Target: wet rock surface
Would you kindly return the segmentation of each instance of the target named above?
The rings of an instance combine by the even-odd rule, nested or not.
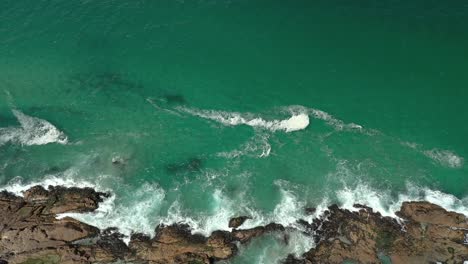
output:
[[[176,224],[168,226],[159,225],[156,229],[156,234],[154,239],[142,234],[134,234],[127,246],[123,241],[123,236],[113,228],[101,230],[68,217],[57,219],[57,214],[75,212],[89,212],[95,210],[108,194],[97,192],[89,188],[80,188],[50,187],[46,189],[40,186],[35,186],[24,192],[21,198],[5,191],[0,192],[0,263],[111,263],[120,260],[137,263],[211,263],[232,257],[237,251],[237,243],[245,243],[252,239],[265,233],[285,230],[281,225],[272,224],[245,230],[236,230],[235,232],[215,231],[209,237],[193,234],[187,225]]]
[[[274,223],[249,229],[237,229],[247,218],[243,216],[231,219],[229,226],[235,227],[232,232],[224,231],[215,231],[208,237],[192,233],[188,225],[157,226],[154,238],[141,234],[133,234],[128,245],[123,242],[123,236],[114,228],[102,230],[70,218],[56,219],[57,214],[71,212],[89,212],[95,210],[107,195],[88,188],[42,187],[36,186],[24,192],[23,198],[4,191],[0,193],[0,263],[112,263],[120,260],[132,263],[213,263],[230,258],[237,253],[239,244],[245,243],[268,232],[286,232],[285,227]],[[447,211],[441,207],[425,202],[405,202],[397,214],[401,219],[383,217],[367,206],[357,205],[353,212],[339,208],[335,205],[329,207],[325,214],[310,223],[304,220],[297,220],[306,234],[314,237],[316,245],[302,256],[289,255],[282,263],[310,264],[315,263],[342,263],[346,261],[353,261],[359,263],[381,263],[382,258],[390,259],[394,263],[462,263],[468,259],[468,221],[465,215]]]
[[[368,207],[356,205],[359,211],[353,212],[332,206],[321,219],[316,219],[312,225],[316,228],[315,237],[317,247],[304,254],[305,263],[342,263],[346,261],[352,261],[360,263],[381,263],[382,258],[390,259],[393,264],[404,263],[462,263],[468,259],[468,245],[463,241],[468,231],[468,220],[464,215],[447,211],[441,207],[427,202],[405,202],[397,214],[401,218],[399,223],[395,218],[383,217]]]
[[[237,228],[241,226],[246,220],[251,219],[251,217],[247,216],[238,216],[240,217],[235,217],[230,219],[228,225],[229,228]]]

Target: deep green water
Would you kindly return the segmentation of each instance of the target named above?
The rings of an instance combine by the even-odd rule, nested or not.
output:
[[[101,227],[118,225],[126,235],[133,231],[151,233],[159,222],[186,221],[197,231],[207,234],[216,229],[227,229],[227,218],[247,213],[255,218],[246,223],[246,227],[274,221],[293,226],[297,218],[304,218],[303,206],[322,207],[336,202],[349,209],[354,202],[367,204],[387,215],[392,215],[403,200],[422,199],[468,214],[468,170],[464,160],[468,155],[468,30],[468,4],[464,1],[239,1],[47,0],[2,0],[0,5],[0,185],[18,191],[32,183],[89,185],[116,193],[95,215],[75,216]],[[292,252],[300,253],[313,245],[306,238],[294,233],[287,247],[274,235],[256,241],[242,249],[232,263],[272,263]],[[296,125],[306,126],[307,115],[310,123],[303,129],[287,132],[286,121],[292,116],[298,117]]]

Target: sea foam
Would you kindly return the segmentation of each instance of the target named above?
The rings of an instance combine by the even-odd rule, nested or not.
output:
[[[445,150],[433,149],[431,150],[423,151],[424,155],[425,155],[440,164],[447,167],[454,168],[459,168],[463,166],[464,160],[464,159],[453,152],[448,150]]]
[[[65,213],[58,216],[58,218],[71,217],[88,224],[93,225],[101,229],[112,227],[117,227],[120,233],[125,234],[124,242],[129,243],[131,234],[135,232],[143,233],[154,236],[154,231],[157,224],[157,216],[162,205],[165,195],[165,191],[156,184],[145,183],[133,193],[133,199],[127,202],[117,201],[119,197],[113,194],[102,202],[96,211],[88,213]]]
[[[243,156],[248,156],[260,158],[264,158],[269,156],[271,152],[271,146],[269,142],[269,135],[265,133],[256,133],[253,137],[243,144],[238,148],[230,151],[225,151],[215,154],[219,157],[227,158],[231,159],[236,158]]]
[[[17,143],[23,145],[43,145],[51,143],[65,144],[69,142],[67,136],[48,121],[27,115],[18,110],[11,110],[20,124],[20,127],[12,127],[0,128],[0,146],[8,142]]]
[[[42,180],[25,183],[21,177],[14,178],[5,185],[0,188],[7,191],[12,193],[18,196],[23,196],[23,192],[35,186],[41,186],[46,189],[50,186],[63,186],[68,188],[73,187],[83,188],[87,187],[92,188],[98,191],[106,191],[97,185],[85,180],[77,180],[73,178],[77,176],[77,171],[74,169],[70,169],[59,175],[48,175]]]
[[[464,163],[464,158],[458,155],[454,152],[450,150],[438,149],[439,148],[429,149],[430,150],[425,149],[419,144],[413,142],[401,141],[400,144],[407,147],[412,149],[422,154],[431,159],[435,162],[443,166],[451,168],[459,168],[463,167]]]
[[[365,184],[360,184],[354,188],[345,188],[336,192],[340,207],[351,211],[355,211],[359,210],[352,205],[357,204],[362,204],[370,207],[375,211],[380,213],[384,216],[388,216],[398,218],[395,213],[400,210],[402,204],[406,201],[426,201],[440,206],[446,209],[446,210],[456,212],[468,216],[468,198],[460,199],[452,195],[437,190],[433,190],[426,187],[420,187],[412,184],[408,184],[405,192],[398,195],[398,197],[392,197],[388,191],[376,190]]]
[[[243,114],[236,112],[232,112],[209,110],[203,110],[192,108],[182,107],[178,107],[179,111],[183,112],[206,119],[216,121],[224,125],[229,126],[245,125],[257,128],[266,129],[272,131],[280,131],[291,132],[305,129],[310,123],[309,116],[305,113],[292,114],[290,118],[281,120],[266,120],[260,117],[256,117],[251,114]]]

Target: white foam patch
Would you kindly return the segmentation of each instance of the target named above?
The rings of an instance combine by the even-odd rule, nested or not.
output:
[[[352,205],[356,204],[360,204],[371,207],[375,211],[380,213],[384,216],[396,217],[395,212],[399,209],[401,204],[398,204],[398,202],[394,203],[387,193],[382,192],[378,192],[370,188],[366,185],[360,184],[355,189],[345,188],[336,192],[336,195],[339,202],[340,207],[352,211],[356,211],[360,210]]]
[[[352,211],[356,211],[360,209],[353,207],[354,204],[362,204],[370,207],[384,216],[397,217],[395,213],[400,210],[402,203],[406,201],[426,201],[440,206],[446,209],[446,210],[456,212],[468,216],[468,198],[460,199],[450,194],[447,194],[437,190],[432,190],[428,188],[420,187],[408,184],[406,193],[400,194],[397,198],[393,198],[388,191],[375,190],[364,184],[360,184],[353,189],[349,188],[345,188],[342,190],[336,192],[339,204],[342,208]]]
[[[11,110],[17,119],[21,126],[19,127],[14,127],[0,128],[0,146],[8,142],[18,143],[24,145],[43,145],[51,143],[55,143],[64,144],[68,143],[68,137],[54,126],[48,121],[27,115],[18,110]]]
[[[128,243],[130,239],[130,235],[135,232],[142,233],[154,236],[154,231],[157,224],[157,217],[165,196],[164,190],[157,185],[146,183],[132,193],[134,197],[130,203],[116,202],[117,197],[113,195],[100,204],[99,208],[93,212],[87,213],[67,213],[59,215],[59,218],[67,217],[71,217],[83,222],[97,227],[101,229],[112,227],[118,228],[119,232],[125,235],[124,242]]]
[[[261,264],[265,264],[280,263],[290,254],[300,258],[304,253],[308,251],[315,246],[315,244],[312,237],[301,232],[297,231],[292,232],[288,232],[288,240],[286,243],[284,235],[280,234],[275,236],[271,236],[265,242],[265,240],[258,244],[254,245],[258,252],[258,248],[262,248],[262,250],[253,256],[248,259],[254,258],[256,263]],[[244,253],[241,248],[240,254]],[[234,263],[237,263],[234,259]]]
[[[39,181],[35,181],[27,183],[24,183],[22,177],[17,177],[12,180],[6,185],[1,187],[0,190],[5,190],[14,194],[18,196],[23,196],[23,192],[33,187],[38,185],[43,187],[46,189],[50,186],[63,186],[68,188],[73,187],[83,188],[87,187],[92,188],[98,191],[104,191],[103,189],[90,182],[82,180],[78,181],[73,179],[77,172],[73,169],[69,169],[62,174],[60,178],[55,175],[48,175],[43,179]]]
[[[272,217],[271,222],[279,223],[285,226],[294,226],[298,219],[305,218],[304,212],[305,208],[305,201],[299,201],[292,191],[289,191],[281,188],[280,190],[282,199],[280,203],[274,209]]]
[[[254,135],[250,140],[243,144],[237,149],[231,150],[233,151],[222,152],[215,154],[219,157],[227,158],[231,159],[236,158],[243,156],[251,156],[259,158],[264,158],[269,156],[271,152],[271,146],[268,140],[269,138],[268,134],[260,134],[262,133]]]
[[[464,159],[453,152],[448,150],[431,149],[433,150],[428,150],[423,152],[426,156],[432,159],[442,165],[447,167],[454,168],[459,168],[463,166],[464,160]]]
[[[159,223],[169,225],[175,223],[180,223],[187,224],[192,228],[192,232],[201,234],[208,237],[213,231],[220,230],[229,231],[228,223],[229,219],[235,215],[234,203],[223,194],[221,190],[216,189],[212,195],[212,204],[211,213],[202,213],[196,216],[190,215],[183,211],[178,201],[174,202],[169,209],[167,217],[163,218]]]
[[[265,129],[272,131],[280,131],[291,132],[305,129],[309,124],[309,116],[305,113],[301,113],[293,114],[290,118],[282,120],[270,120],[268,121],[260,117],[256,117],[251,114],[243,114],[235,112],[231,112],[208,110],[201,110],[192,108],[178,107],[177,110],[187,113],[206,119],[216,121],[224,125],[228,126],[247,125],[253,127]]]
[[[464,158],[449,150],[438,149],[436,148],[430,150],[426,150],[419,144],[412,142],[403,141],[399,143],[404,146],[408,147],[422,154],[431,159],[437,163],[443,166],[451,168],[459,168],[463,167],[464,163]]]
[[[17,177],[1,188],[18,196],[23,196],[23,192],[37,185],[42,186],[47,189],[50,186],[76,187],[80,188],[89,187],[97,191],[112,193],[110,197],[105,199],[94,212],[84,213],[65,213],[57,216],[58,219],[65,217],[71,217],[90,225],[103,229],[111,227],[116,227],[121,233],[125,235],[124,241],[128,243],[132,232],[139,232],[154,236],[154,230],[158,223],[157,218],[162,203],[166,193],[158,185],[146,183],[132,193],[132,199],[126,203],[123,201],[119,201],[115,194],[107,188],[103,188],[100,183],[108,179],[108,176],[104,175],[96,178],[97,183],[93,183],[85,180],[76,180],[79,176],[78,170],[74,169],[70,169],[59,175],[48,175],[43,180],[26,183],[23,182],[22,178]]]
[[[305,213],[306,202],[297,198],[297,196],[292,189],[288,187],[288,182],[279,180],[274,182],[279,188],[281,199],[274,209],[272,213],[262,213],[248,207],[248,215],[253,218],[248,220],[242,225],[242,229],[254,228],[254,227],[271,223],[277,223],[287,227],[292,227],[299,230],[303,230],[303,226],[297,223],[297,220],[301,219],[310,222],[316,217],[320,215],[327,210],[328,200],[324,199],[321,204],[318,205],[314,214],[309,215]]]
[[[363,126],[353,123],[346,123],[343,121],[334,117],[334,116],[324,111],[317,109],[312,108],[308,109],[309,112],[314,118],[319,119],[324,121],[328,124],[333,127],[337,130],[355,130],[362,131],[364,130]]]

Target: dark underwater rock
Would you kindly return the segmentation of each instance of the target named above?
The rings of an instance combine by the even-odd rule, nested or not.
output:
[[[172,104],[186,104],[186,100],[184,96],[183,95],[175,94],[166,94],[162,96],[162,98],[165,103]]]
[[[203,165],[203,160],[199,158],[195,157],[191,158],[186,161],[179,163],[172,163],[167,165],[166,167],[166,171],[171,174],[178,174],[191,173],[200,171]]]

